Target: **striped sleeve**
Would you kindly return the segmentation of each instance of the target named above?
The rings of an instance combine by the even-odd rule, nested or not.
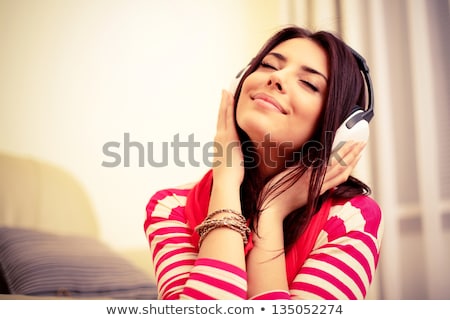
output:
[[[281,291],[266,292],[250,298],[255,300],[294,299],[362,299],[367,295],[367,290],[373,279],[378,260],[383,229],[383,222],[381,212],[376,202],[365,196],[359,196],[342,205],[332,207],[328,219],[315,244],[314,248],[299,273],[290,285],[289,292]],[[191,241],[192,230],[187,223],[184,210],[189,190],[179,189],[169,189],[157,192],[150,200],[147,206],[147,215],[144,226],[149,243],[158,289],[158,299],[194,299],[198,300],[221,299],[247,299],[247,276],[245,271],[234,266],[217,260],[204,258],[198,259],[198,253]]]
[[[367,196],[358,196],[342,205],[332,207],[328,220],[319,235],[314,248],[308,257],[300,271],[290,286],[290,292],[293,299],[307,299],[311,300],[322,299],[330,300],[341,299],[348,299],[353,300],[365,298],[369,287],[372,282],[378,262],[383,230],[383,221],[381,211],[377,203]]]
[[[159,299],[194,299],[198,300],[221,299],[247,299],[247,279],[245,271],[234,266],[212,259],[197,259],[198,253],[191,242],[192,229],[188,226],[185,215],[185,207],[188,190],[178,189],[168,189],[157,192],[150,200],[147,206],[147,215],[144,226],[150,249],[155,275],[157,282]]]

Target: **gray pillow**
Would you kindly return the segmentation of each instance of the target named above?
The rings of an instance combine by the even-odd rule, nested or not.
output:
[[[84,298],[139,299],[157,299],[156,287],[148,275],[120,256],[105,244],[96,239],[87,237],[77,236],[60,235],[20,228],[0,227],[0,283],[4,283],[0,287],[5,293],[36,296],[68,296]]]

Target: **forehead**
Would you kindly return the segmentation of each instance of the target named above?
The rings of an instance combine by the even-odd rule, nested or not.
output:
[[[300,66],[306,66],[314,69],[318,71],[328,77],[328,68],[327,55],[324,49],[317,44],[313,41],[309,39],[305,38],[294,38],[282,42],[273,48],[270,52],[274,52],[278,53],[282,55],[286,58],[287,63],[297,64]]]

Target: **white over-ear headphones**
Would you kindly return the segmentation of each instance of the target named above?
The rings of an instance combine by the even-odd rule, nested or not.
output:
[[[374,107],[373,87],[369,72],[369,69],[365,60],[361,55],[351,48],[350,49],[358,64],[360,70],[363,75],[367,89],[368,95],[368,99],[367,108],[358,105],[354,106],[351,113],[337,129],[333,142],[332,148],[333,152],[337,148],[341,147],[346,141],[358,141],[367,142],[369,137],[369,123],[374,115],[373,105]]]
[[[368,67],[365,60],[361,55],[351,48],[350,49],[357,62],[364,79],[367,88],[368,96],[368,101],[367,108],[358,105],[354,106],[351,113],[338,128],[333,141],[332,150],[333,151],[340,148],[346,141],[356,141],[367,142],[369,137],[369,123],[374,114],[373,108],[374,104],[373,89]],[[238,73],[232,81],[229,90],[234,94],[243,76],[246,72],[250,65],[249,65]]]

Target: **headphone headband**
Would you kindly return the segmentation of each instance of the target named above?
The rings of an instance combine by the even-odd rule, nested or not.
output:
[[[374,114],[374,97],[373,88],[368,66],[365,59],[357,52],[349,46],[349,48],[356,60],[360,70],[363,75],[367,89],[368,95],[367,109],[366,109],[356,117],[351,119],[346,125],[349,129],[356,123],[362,119],[365,119],[368,123],[373,118]]]

